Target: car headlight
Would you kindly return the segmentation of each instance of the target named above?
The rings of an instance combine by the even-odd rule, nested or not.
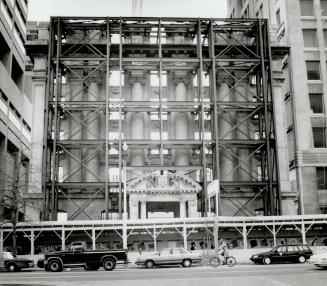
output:
[[[258,258],[258,255],[253,255],[252,258]]]

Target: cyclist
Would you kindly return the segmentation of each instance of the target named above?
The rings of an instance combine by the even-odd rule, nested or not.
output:
[[[229,249],[227,244],[224,239],[220,239],[219,242],[219,247],[217,251],[217,255],[218,257],[221,261],[222,262],[229,257]]]

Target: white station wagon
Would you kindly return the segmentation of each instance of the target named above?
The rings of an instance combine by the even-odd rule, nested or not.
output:
[[[145,255],[138,258],[135,263],[140,266],[144,266],[147,268],[153,268],[154,266],[169,265],[181,265],[184,267],[190,267],[194,263],[198,263],[202,262],[202,255],[188,251],[182,248],[166,248],[162,250],[151,255]]]

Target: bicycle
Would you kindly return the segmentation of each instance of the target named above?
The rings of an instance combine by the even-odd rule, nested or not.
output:
[[[217,267],[221,265],[228,265],[229,267],[233,267],[236,263],[236,259],[232,256],[225,257],[224,255],[224,260],[222,261],[220,260],[222,259],[217,256],[215,256],[210,259],[210,265],[213,267]]]

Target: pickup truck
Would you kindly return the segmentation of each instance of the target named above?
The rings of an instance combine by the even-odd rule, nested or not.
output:
[[[107,271],[111,271],[115,269],[117,263],[128,263],[127,254],[127,250],[123,249],[103,250],[87,250],[86,243],[72,243],[66,250],[62,251],[49,252],[45,254],[44,259],[40,259],[37,263],[37,267],[43,268],[47,271],[55,272],[59,272],[63,270],[63,268],[84,267],[85,270],[98,270],[101,266]]]

